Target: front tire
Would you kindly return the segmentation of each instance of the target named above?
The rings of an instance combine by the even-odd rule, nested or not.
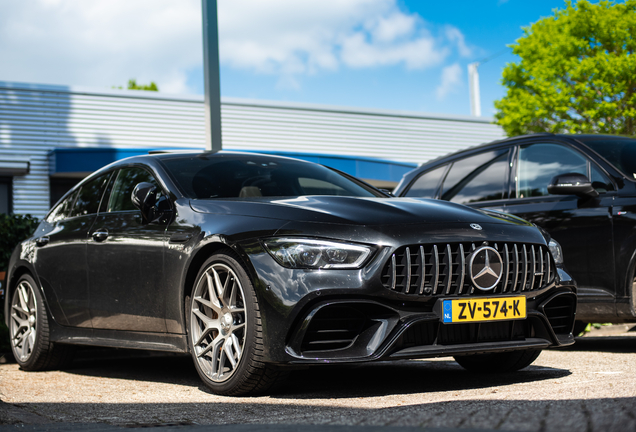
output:
[[[10,313],[10,332],[12,352],[17,362],[23,370],[34,371],[57,369],[68,365],[72,360],[74,350],[71,346],[55,344],[50,341],[49,334],[49,320],[43,297],[34,279],[27,273],[20,277],[13,292]]]
[[[186,299],[189,335],[188,341],[197,371],[206,385],[216,394],[235,396],[263,392],[271,388],[283,375],[281,371],[263,362],[263,347],[262,324],[258,302],[253,285],[247,273],[235,255],[229,252],[215,254],[204,263],[197,277],[191,298]]]
[[[542,350],[520,350],[510,352],[496,353],[480,354],[454,357],[455,360],[464,368],[472,372],[484,373],[505,372],[511,372],[520,370],[526,368],[536,360],[540,354]]]

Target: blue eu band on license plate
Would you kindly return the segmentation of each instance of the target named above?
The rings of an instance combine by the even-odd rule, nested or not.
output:
[[[481,322],[521,319],[526,318],[526,296],[516,296],[514,297],[470,298],[442,300],[442,311],[443,313],[442,322],[447,323]]]

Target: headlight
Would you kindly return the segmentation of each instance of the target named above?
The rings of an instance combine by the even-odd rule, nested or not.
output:
[[[552,239],[551,239],[548,245],[550,251],[556,264],[558,265],[562,265],[563,263],[563,254],[562,249],[560,245],[556,240]]]
[[[307,269],[359,269],[372,252],[372,247],[344,243],[310,239],[290,238],[274,238],[262,241],[267,250],[274,259],[281,265],[288,268]]]

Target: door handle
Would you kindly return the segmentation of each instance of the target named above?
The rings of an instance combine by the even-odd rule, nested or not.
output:
[[[97,242],[101,242],[107,239],[109,234],[107,229],[99,229],[92,234],[93,240]]]
[[[36,239],[35,240],[36,246],[40,247],[44,246],[49,243],[50,239],[49,236],[43,236]]]

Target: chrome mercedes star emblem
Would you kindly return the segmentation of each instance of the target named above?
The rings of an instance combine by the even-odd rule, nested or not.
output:
[[[475,223],[471,223],[470,226],[472,228],[476,230],[482,230],[482,229],[481,225]]]
[[[470,277],[475,287],[483,291],[487,291],[493,289],[501,279],[503,267],[501,257],[495,248],[483,246],[474,251],[471,255],[468,264]]]

